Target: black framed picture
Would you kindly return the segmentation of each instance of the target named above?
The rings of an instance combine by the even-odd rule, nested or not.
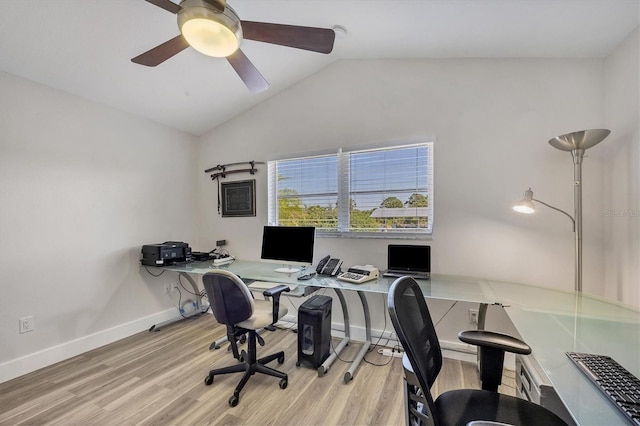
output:
[[[222,217],[239,217],[256,216],[255,185],[255,179],[251,180],[230,182],[221,182],[222,204]]]

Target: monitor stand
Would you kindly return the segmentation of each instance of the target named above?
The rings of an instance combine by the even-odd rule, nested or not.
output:
[[[292,274],[300,271],[300,269],[289,267],[281,267],[283,268],[279,268],[275,269],[275,272],[288,274]]]

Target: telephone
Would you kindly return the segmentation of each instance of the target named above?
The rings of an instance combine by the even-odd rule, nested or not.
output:
[[[325,275],[334,276],[341,272],[340,268],[342,264],[342,260],[336,258],[332,258],[329,254],[327,256],[320,260],[316,269],[316,272],[320,275]]]

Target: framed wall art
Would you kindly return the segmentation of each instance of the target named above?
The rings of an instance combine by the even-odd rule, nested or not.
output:
[[[221,182],[221,193],[222,217],[243,217],[256,216],[255,183],[255,179],[250,180],[230,182]]]

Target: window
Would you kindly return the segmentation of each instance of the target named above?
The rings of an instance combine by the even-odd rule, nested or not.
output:
[[[319,235],[413,237],[422,234],[431,234],[433,223],[433,146],[430,142],[417,144],[363,150],[341,151],[334,154],[302,157],[272,161],[268,162],[269,188],[269,224],[287,226],[315,226]]]

